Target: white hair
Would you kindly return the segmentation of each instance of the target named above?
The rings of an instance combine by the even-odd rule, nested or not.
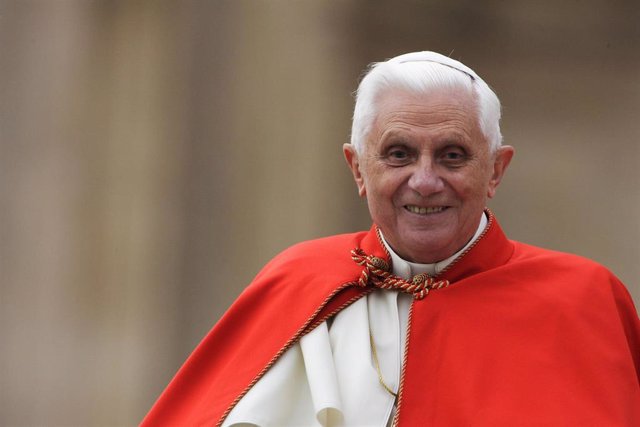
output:
[[[373,63],[360,83],[356,93],[356,100],[352,124],[351,142],[357,153],[362,153],[365,139],[370,131],[376,116],[376,103],[381,93],[393,89],[399,89],[423,95],[443,89],[463,88],[473,94],[476,104],[480,129],[488,142],[490,150],[494,152],[503,143],[499,124],[501,113],[500,101],[491,88],[472,70],[460,62],[434,52],[423,51],[401,55],[383,62]]]

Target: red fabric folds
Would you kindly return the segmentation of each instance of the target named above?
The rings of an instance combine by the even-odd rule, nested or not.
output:
[[[488,230],[474,247],[440,276],[452,286],[430,292],[424,299],[413,302],[403,382],[400,393],[398,422],[400,426],[538,426],[542,425],[601,426],[640,426],[640,322],[630,297],[623,285],[603,267],[581,257],[542,249],[507,240],[493,217]],[[389,261],[373,227],[369,232],[341,235],[298,244],[278,256],[263,269],[188,359],[144,420],[142,426],[195,426],[220,424],[233,405],[282,353],[304,333],[335,312],[372,290],[355,285],[363,268],[352,261],[350,251],[356,247]]]

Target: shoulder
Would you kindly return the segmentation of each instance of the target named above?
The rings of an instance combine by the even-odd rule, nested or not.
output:
[[[346,259],[351,260],[350,256],[350,252],[353,248],[357,247],[367,233],[367,232],[352,233],[335,235],[301,242],[291,246],[281,252],[265,265],[266,269],[292,263],[311,263],[306,265],[308,266],[321,262],[341,262]]]
[[[628,295],[628,291],[622,283],[608,268],[597,262],[582,256],[538,247],[514,241],[515,251],[509,263],[520,271],[527,271],[541,282],[555,284],[564,292],[576,291],[590,293],[593,298],[597,295],[612,294],[618,295],[623,294]]]
[[[573,269],[577,268],[582,269],[586,269],[592,272],[598,271],[602,273],[611,274],[607,268],[597,262],[582,256],[578,255],[539,247],[515,241],[512,241],[515,249],[511,262],[531,262],[544,263],[547,267]]]
[[[317,256],[319,251],[327,253],[341,252],[346,249],[350,250],[359,245],[363,238],[367,235],[368,231],[359,231],[361,232],[348,233],[329,236],[311,240],[304,241],[296,244],[283,251],[279,256]]]
[[[366,231],[336,235],[300,242],[286,249],[277,255],[265,265],[255,278],[254,283],[272,282],[274,278],[286,278],[285,282],[315,281],[320,279],[325,283],[335,283],[353,280],[354,274],[360,271],[360,267],[351,259],[351,250],[359,246],[362,240],[367,234]]]
[[[513,241],[515,248],[514,254],[505,267],[505,277],[521,289],[526,289],[529,300],[536,300],[544,303],[544,309],[552,312],[554,306],[564,319],[570,317],[583,318],[589,313],[599,313],[603,317],[607,312],[616,314],[609,319],[622,318],[627,330],[633,330],[640,346],[640,325],[634,303],[625,285],[606,267],[590,259],[577,255],[537,247]]]

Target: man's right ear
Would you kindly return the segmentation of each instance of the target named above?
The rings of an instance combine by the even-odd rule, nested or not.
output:
[[[366,197],[366,190],[363,176],[360,169],[360,164],[357,152],[352,144],[346,143],[343,146],[343,152],[347,163],[353,175],[355,181],[358,188],[358,193],[360,197]]]

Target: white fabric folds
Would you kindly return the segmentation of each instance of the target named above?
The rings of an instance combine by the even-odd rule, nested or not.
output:
[[[233,409],[225,421],[222,427],[257,426],[261,427],[284,426],[315,426],[330,427],[353,426],[388,426],[392,421],[396,399],[381,386],[373,359],[369,333],[373,336],[382,375],[386,384],[397,393],[399,385],[409,311],[412,300],[412,295],[388,290],[377,290],[342,310],[332,320],[321,324],[289,349],[248,392]],[[391,254],[394,274],[406,279],[423,272],[433,274],[442,270],[479,237],[488,222],[483,215],[476,234],[466,246],[453,256],[435,264],[415,264],[403,260],[385,243]]]

